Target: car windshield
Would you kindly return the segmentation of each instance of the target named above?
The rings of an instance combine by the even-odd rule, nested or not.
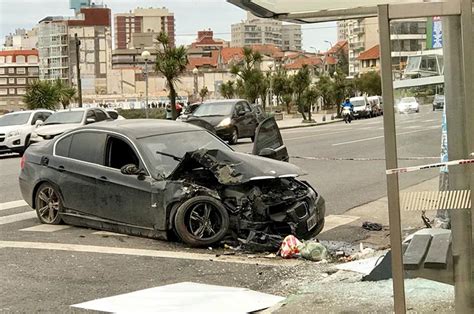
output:
[[[355,108],[356,107],[365,106],[365,101],[363,100],[351,100],[351,102]]]
[[[44,124],[44,125],[59,124],[64,124],[81,123],[85,111],[63,111],[61,112],[57,112],[53,114],[48,118],[46,120]]]
[[[0,118],[0,126],[5,126],[22,125],[27,123],[31,114],[32,113],[26,112],[28,113],[14,113],[5,115],[1,117]]]
[[[228,151],[232,149],[220,140],[203,129],[202,131],[184,132],[153,136],[144,138],[139,140],[142,145],[145,149],[147,155],[153,166],[152,174],[156,177],[166,177],[170,175],[179,163],[179,161],[187,152],[191,152],[200,149],[216,149]]]
[[[215,103],[204,103],[202,104],[194,111],[193,116],[201,117],[212,116],[227,116],[231,114],[232,112],[233,106],[235,102],[219,102]]]
[[[413,97],[405,97],[407,98],[402,98],[401,103],[409,103],[416,102],[416,99]]]

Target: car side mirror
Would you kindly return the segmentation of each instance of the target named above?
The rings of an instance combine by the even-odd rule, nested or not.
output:
[[[44,122],[42,120],[38,120],[35,122],[35,126],[38,127],[42,125],[43,125]]]
[[[87,118],[86,120],[86,124],[89,124],[94,123],[97,121],[93,118]]]
[[[263,148],[259,153],[258,155],[262,157],[273,158],[276,156],[276,151],[274,149],[270,148]]]
[[[139,168],[134,164],[128,164],[121,167],[120,172],[125,175],[137,175],[137,179],[140,181],[146,180],[145,179],[146,175],[145,171]]]

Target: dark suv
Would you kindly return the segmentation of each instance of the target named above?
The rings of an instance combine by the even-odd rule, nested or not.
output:
[[[238,99],[226,100],[211,101],[203,103],[198,107],[188,119],[187,122],[191,122],[194,120],[204,120],[214,127],[216,134],[221,138],[228,141],[231,145],[237,143],[238,139],[248,137],[254,140],[255,135],[255,131],[258,125],[258,121],[255,112],[246,100]]]
[[[437,109],[442,109],[444,108],[445,100],[445,96],[443,95],[435,95],[435,97],[433,101],[433,111],[435,111]]]

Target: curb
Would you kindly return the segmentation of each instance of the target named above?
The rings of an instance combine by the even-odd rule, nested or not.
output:
[[[279,127],[280,130],[289,129],[299,128],[312,127],[319,126],[323,125],[330,124],[343,121],[342,119],[336,119],[334,120],[317,123],[312,123],[297,125],[285,126]]]

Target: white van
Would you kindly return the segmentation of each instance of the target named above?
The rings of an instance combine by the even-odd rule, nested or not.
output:
[[[368,97],[369,102],[372,102],[372,112],[376,114],[374,115],[383,115],[383,100],[381,96],[372,96]]]
[[[364,118],[371,117],[372,115],[372,109],[368,100],[366,96],[361,96],[359,97],[354,97],[350,98],[350,102],[351,102],[354,108],[353,107],[353,112],[354,118],[358,119],[359,118]]]

